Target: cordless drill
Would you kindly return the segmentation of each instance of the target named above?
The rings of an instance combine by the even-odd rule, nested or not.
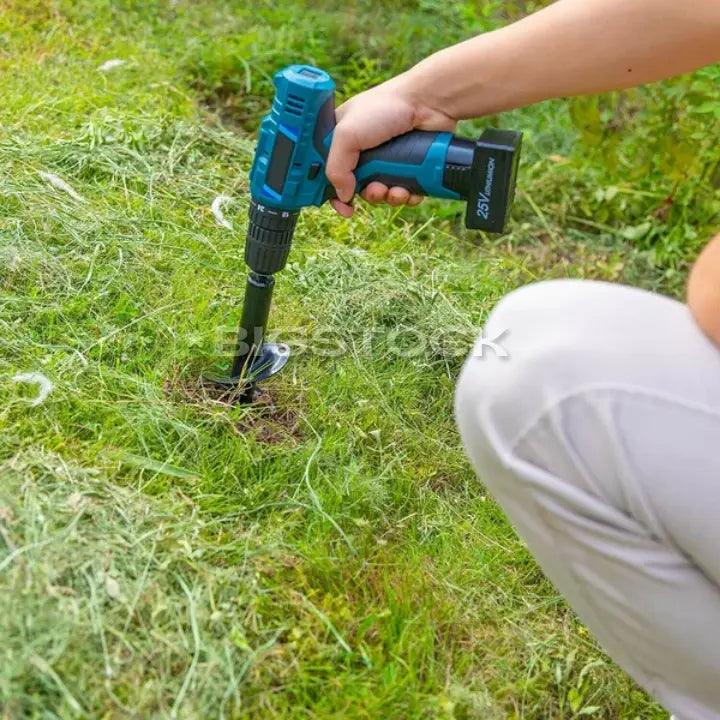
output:
[[[300,209],[312,205],[319,206],[336,195],[326,176],[325,165],[335,125],[335,84],[326,72],[308,65],[290,65],[274,75],[276,91],[270,112],[262,120],[250,178],[251,198],[245,256],[249,268],[242,317],[235,354],[229,376],[211,380],[233,390],[241,402],[251,401],[255,395],[255,385],[278,372],[287,363],[289,351],[286,345],[264,342],[276,273],[286,265]],[[465,223],[468,228],[498,233],[503,231],[513,197],[522,137],[520,132],[488,129],[475,141],[444,132],[412,131],[362,153],[355,171],[357,192],[374,180],[390,186],[402,186],[414,194],[466,201]]]

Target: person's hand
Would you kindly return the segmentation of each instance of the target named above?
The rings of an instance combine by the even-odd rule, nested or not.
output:
[[[326,167],[326,175],[336,189],[337,198],[331,201],[336,211],[345,217],[350,217],[353,212],[350,202],[355,191],[355,178],[353,174],[361,151],[374,147],[394,137],[416,129],[446,131],[454,130],[457,121],[442,112],[433,109],[416,100],[412,82],[407,72],[352,98],[336,109],[337,125],[335,129]],[[364,199],[374,204],[385,202],[393,206],[418,204],[423,198],[401,187],[390,188],[379,182],[370,182],[361,194]]]

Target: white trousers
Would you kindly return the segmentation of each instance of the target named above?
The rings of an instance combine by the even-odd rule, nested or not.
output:
[[[495,339],[510,355],[502,359],[481,340],[466,362],[457,387],[456,414],[465,448],[480,477],[498,500],[548,576],[614,660],[664,706],[682,720],[720,720],[720,351],[700,332],[685,304],[634,288],[597,282],[562,280],[526,286],[503,299],[490,316],[483,337]]]

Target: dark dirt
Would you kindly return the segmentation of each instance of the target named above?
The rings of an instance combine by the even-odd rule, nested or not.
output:
[[[254,433],[257,441],[267,444],[278,444],[289,441],[297,441],[300,436],[300,419],[296,410],[278,405],[269,392],[265,389],[257,397],[253,405],[253,412],[245,417],[235,425],[235,429],[239,434]]]
[[[244,406],[238,403],[239,394],[236,389],[231,391],[208,382],[200,380],[190,381],[177,378],[168,378],[164,384],[165,393],[177,400],[201,407],[207,407],[211,405],[227,407],[246,407],[248,412],[232,425],[235,432],[240,435],[253,434],[258,441],[264,444],[274,445],[290,442],[296,442],[301,438],[300,415],[297,409],[286,406],[266,389],[258,390],[254,402]]]

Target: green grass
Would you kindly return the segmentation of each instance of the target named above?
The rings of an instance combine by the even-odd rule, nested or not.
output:
[[[273,326],[282,338],[334,337],[345,344],[339,357],[298,352],[285,373],[271,382],[276,409],[228,407],[201,392],[200,372],[221,363],[237,319],[244,277],[242,253],[253,130],[270,100],[272,71],[292,61],[314,62],[331,70],[346,95],[390,75],[437,47],[506,21],[537,3],[403,2],[389,10],[376,3],[121,2],[18,0],[0,10],[0,418],[0,715],[15,718],[576,718],[662,718],[664,713],[607,659],[550,586],[465,461],[451,417],[453,382],[474,333],[498,298],[523,283],[549,277],[598,277],[679,293],[688,262],[719,217],[716,73],[712,70],[640,91],[585,100],[559,101],[487,120],[526,131],[526,153],[511,233],[497,240],[461,230],[462,207],[432,201],[415,210],[361,209],[350,224],[324,208],[303,213],[288,269],[278,277]],[[438,326],[453,327],[454,348],[426,345],[410,360],[395,352],[415,332],[430,337]],[[42,371],[56,386],[43,405],[30,406],[36,388],[12,381],[17,372]],[[234,199],[226,211],[237,232],[216,226],[208,206],[221,191]],[[52,172],[71,184],[82,200],[49,185],[38,173]],[[127,63],[103,74],[97,66],[114,57]]]

